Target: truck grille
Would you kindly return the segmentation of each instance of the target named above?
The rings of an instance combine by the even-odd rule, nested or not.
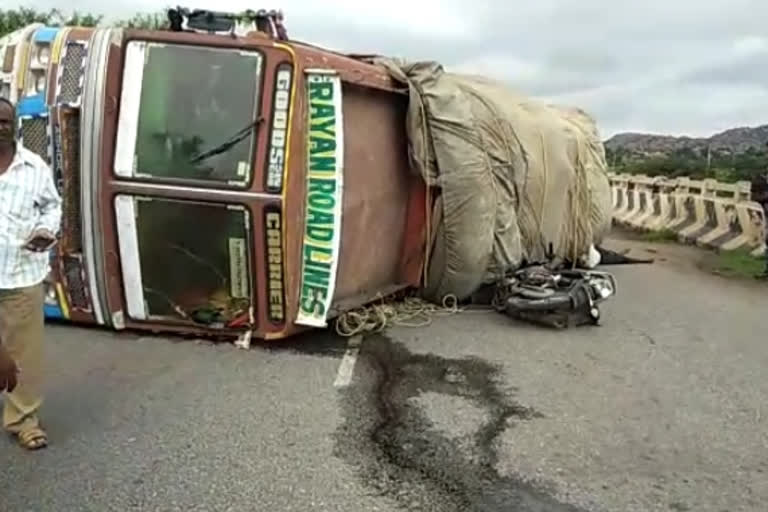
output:
[[[67,251],[76,252],[82,252],[80,185],[80,145],[79,110],[61,108],[59,117],[61,136],[61,170],[63,186],[62,200],[63,204],[63,217],[62,222],[63,230],[63,238],[62,243]]]
[[[85,44],[78,42],[68,42],[66,48],[65,54],[61,62],[61,66],[62,70],[59,77],[57,102],[59,103],[74,105],[79,105],[82,93],[85,62],[87,51]]]
[[[27,117],[21,119],[21,139],[25,148],[37,154],[50,164],[49,144],[50,140],[48,131],[49,125],[47,117]]]
[[[66,283],[66,287],[69,298],[69,302],[72,309],[87,312],[91,311],[89,298],[85,283],[85,279],[81,257],[70,255],[64,255],[62,259],[63,272]]]

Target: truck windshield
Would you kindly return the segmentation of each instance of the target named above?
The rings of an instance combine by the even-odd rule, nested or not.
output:
[[[132,41],[127,47],[123,88],[123,99],[118,138],[116,169],[117,175],[170,179],[220,182],[243,186],[250,182],[256,126],[262,58],[257,52]]]

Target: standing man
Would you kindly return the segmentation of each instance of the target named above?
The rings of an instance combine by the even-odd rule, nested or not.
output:
[[[47,437],[39,423],[38,412],[42,402],[44,317],[43,311],[44,297],[43,282],[49,272],[49,250],[55,243],[61,220],[61,199],[56,188],[51,169],[39,156],[24,148],[15,138],[16,117],[14,104],[0,97],[0,344],[0,392],[4,379],[6,390],[3,399],[2,423],[5,430],[16,436],[21,446],[33,450],[47,446]]]

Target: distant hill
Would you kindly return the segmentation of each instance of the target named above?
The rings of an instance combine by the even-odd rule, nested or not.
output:
[[[609,165],[617,172],[641,173],[650,175],[689,176],[698,178],[711,177],[725,181],[749,179],[756,173],[768,171],[768,124],[755,127],[741,127],[730,129],[706,138],[635,133],[620,133],[605,141],[606,155]]]
[[[635,153],[648,155],[661,154],[668,154],[679,150],[690,149],[699,152],[706,152],[708,146],[712,151],[736,153],[746,153],[750,148],[754,150],[765,150],[768,143],[768,124],[762,126],[733,128],[706,138],[695,138],[691,137],[633,133],[621,133],[613,136],[605,142],[606,149],[613,151],[623,150],[629,153]]]

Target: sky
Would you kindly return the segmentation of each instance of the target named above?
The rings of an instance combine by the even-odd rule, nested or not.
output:
[[[705,136],[733,127],[768,124],[768,0],[453,0],[323,0],[277,0],[271,4],[241,0],[177,1],[184,7],[239,11],[248,8],[283,8],[288,33],[293,38],[342,51],[379,54],[419,60],[435,60],[451,70],[485,74],[503,80],[522,94],[583,108],[596,118],[603,137],[626,131]],[[124,18],[138,11],[162,10],[170,3],[163,0],[77,0],[80,12],[93,12]],[[62,5],[60,0],[3,1],[10,8],[22,5],[44,9]]]

